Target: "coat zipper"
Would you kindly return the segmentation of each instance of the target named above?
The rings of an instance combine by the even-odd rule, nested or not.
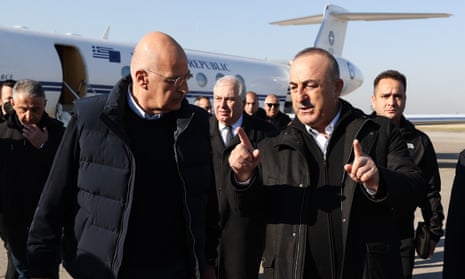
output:
[[[342,253],[341,269],[340,271],[341,277],[343,277],[345,261],[345,246],[346,248],[345,239],[344,240],[343,238],[342,245],[343,250]],[[348,175],[344,169],[342,171],[343,173],[341,177],[342,177],[340,184],[341,184],[340,192],[340,196],[343,197],[344,180],[345,181],[347,177],[347,175]],[[365,125],[369,120],[364,120],[359,127],[359,128],[354,135],[354,137],[351,142],[357,138],[357,136]],[[350,150],[350,151],[347,156],[349,156],[342,162],[349,163],[353,152],[353,144],[352,144]],[[341,217],[344,218],[343,214],[343,202],[342,197],[340,203]],[[348,217],[347,222],[349,222],[349,215]]]
[[[298,186],[304,189],[303,193],[300,210],[299,219],[299,224],[297,229],[296,238],[296,245],[297,245],[295,254],[294,269],[294,277],[295,279],[299,279],[298,274],[300,258],[301,258],[301,254],[302,230],[303,230],[302,219],[304,210],[305,200],[307,190],[307,186],[305,188],[303,183]],[[305,160],[305,155],[301,154],[303,158],[303,162],[307,162]],[[308,165],[309,164],[305,163],[307,165],[304,169],[308,170]],[[303,266],[303,263],[300,264]],[[302,267],[299,268],[302,269]],[[310,180],[309,178],[308,181]]]
[[[176,163],[177,171],[182,184],[184,203],[185,208],[187,215],[188,220],[187,229],[192,240],[192,253],[194,257],[195,263],[195,278],[200,278],[200,268],[199,261],[197,255],[195,251],[195,246],[196,240],[192,231],[192,222],[191,213],[188,206],[186,190],[186,184],[181,172],[179,168],[179,161],[177,149],[177,144],[179,136],[181,135],[184,130],[184,128],[183,129],[179,129],[179,133],[174,135],[175,141],[173,145],[173,146]],[[183,127],[187,127],[189,124],[192,117],[188,120],[190,121]]]

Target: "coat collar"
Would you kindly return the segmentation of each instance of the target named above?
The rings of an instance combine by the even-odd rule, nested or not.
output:
[[[113,88],[105,103],[101,117],[104,122],[111,127],[116,128],[121,131],[124,131],[124,116],[127,112],[128,104],[127,94],[129,89],[132,85],[132,81],[130,76],[126,76],[118,81],[118,82]],[[188,103],[186,99],[184,99],[181,106],[180,110],[176,111],[177,124],[178,128],[175,134],[177,134],[186,128],[188,124],[189,124],[194,112],[192,108]]]

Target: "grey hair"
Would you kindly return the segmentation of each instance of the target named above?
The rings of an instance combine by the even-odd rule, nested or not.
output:
[[[235,76],[231,75],[227,75],[218,79],[215,84],[213,90],[214,93],[218,87],[222,86],[223,83],[230,82],[234,84],[234,89],[235,93],[239,96],[241,100],[244,100],[245,98],[245,92],[244,87],[245,89],[243,82]]]
[[[13,98],[18,95],[20,94],[24,94],[25,96],[43,98],[41,99],[46,100],[45,93],[44,89],[43,88],[39,82],[33,80],[27,79],[23,79],[25,80],[20,80],[16,82],[13,88]]]

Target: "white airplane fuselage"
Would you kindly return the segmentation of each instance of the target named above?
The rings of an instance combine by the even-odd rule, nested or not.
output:
[[[13,79],[31,79],[41,82],[46,92],[47,102],[47,112],[52,116],[61,118],[70,110],[75,99],[98,94],[108,94],[114,85],[120,78],[129,74],[129,66],[134,45],[95,39],[87,39],[77,35],[64,35],[35,32],[22,27],[14,28],[0,27],[0,80]],[[248,90],[255,91],[262,104],[267,94],[277,94],[285,112],[291,112],[288,92],[289,70],[289,63],[279,63],[266,60],[241,57],[186,49],[189,65],[193,78],[188,81],[189,91],[186,97],[191,103],[195,97],[202,95],[211,98],[214,84],[219,77],[226,75],[234,75],[243,81],[244,91]],[[342,96],[351,93],[363,84],[363,76],[358,67],[341,57],[348,20],[389,20],[436,17],[448,17],[450,14],[410,13],[406,14],[394,13],[352,13],[338,6],[326,5],[323,14],[271,23],[280,25],[321,24],[313,46],[325,49],[335,56],[339,65],[340,77],[344,82]]]
[[[129,74],[129,66],[134,45],[112,42],[105,40],[92,40],[73,35],[63,35],[35,32],[22,28],[0,28],[0,35],[2,42],[0,49],[0,80],[11,79],[32,79],[41,82],[46,92],[47,100],[47,112],[53,116],[57,111],[57,104],[70,107],[74,99],[97,94],[108,94],[116,82],[122,77]],[[203,95],[211,98],[213,86],[218,78],[225,75],[234,75],[243,80],[246,90],[253,90],[259,95],[259,99],[263,101],[266,95],[272,93],[279,95],[281,103],[285,102],[288,89],[288,65],[262,60],[191,50],[186,49],[189,62],[189,68],[193,75],[192,79],[188,81],[189,89],[187,97],[190,101],[197,96]]]

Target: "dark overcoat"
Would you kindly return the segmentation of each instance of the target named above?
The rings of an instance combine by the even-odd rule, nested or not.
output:
[[[264,244],[264,235],[265,225],[262,218],[241,216],[232,211],[226,195],[231,192],[225,191],[226,185],[229,185],[229,176],[230,170],[228,162],[228,157],[232,149],[240,142],[237,136],[234,137],[229,145],[225,147],[218,126],[218,121],[215,117],[211,117],[210,124],[210,131],[214,165],[216,186],[220,211],[220,220],[221,236],[219,250],[219,260],[218,265],[220,278],[229,279],[256,279],[258,275],[259,267]],[[257,145],[264,137],[276,135],[278,131],[274,126],[264,120],[252,117],[243,112],[243,121],[241,126],[248,136],[253,145]]]
[[[463,278],[464,274],[463,267],[465,256],[465,177],[465,149],[460,154],[456,167],[455,176],[451,192],[446,225],[444,253],[443,279]]]
[[[123,78],[113,89],[109,96],[102,95],[82,99],[75,103],[76,111],[67,128],[48,179],[30,230],[28,245],[31,261],[33,277],[48,277],[61,242],[63,243],[63,265],[74,278],[117,278],[123,258],[125,240],[127,233],[133,200],[136,166],[124,125],[124,116],[127,111],[127,96],[130,85],[130,78]],[[182,180],[183,211],[191,270],[197,279],[206,268],[207,257],[214,256],[216,246],[214,231],[217,226],[217,206],[212,165],[208,115],[205,111],[184,101],[176,116],[176,126],[173,148],[180,182]],[[157,223],[155,216],[163,213],[155,212],[152,219],[147,220],[148,226],[164,226]],[[154,170],[154,179],[157,172],[163,169]],[[152,241],[165,241],[162,239],[155,239]],[[164,227],[156,229],[170,229]]]
[[[405,142],[399,132],[384,118],[371,118],[341,99],[341,114],[328,143],[327,153],[323,154],[302,123],[296,120],[276,137],[264,140],[259,145],[261,161],[257,174],[249,187],[243,188],[236,185],[233,203],[241,214],[248,215],[264,212],[266,224],[266,242],[263,258],[264,278],[302,279],[304,273],[311,278],[401,278],[401,271],[398,228],[393,216],[394,211],[404,211],[417,204],[424,194],[424,180],[409,155]],[[379,189],[376,195],[370,195],[361,184],[355,182],[344,172],[343,165],[353,161],[353,139],[358,139],[365,154],[369,155],[376,163],[380,178]]]

